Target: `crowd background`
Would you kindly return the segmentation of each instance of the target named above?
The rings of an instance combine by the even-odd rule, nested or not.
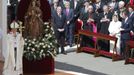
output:
[[[99,33],[116,37],[118,38],[117,47],[117,53],[123,56],[124,58],[126,43],[129,40],[133,40],[134,32],[134,10],[133,12],[134,5],[133,7],[134,1],[132,0],[53,0],[51,1],[50,2],[51,8],[51,12],[53,27],[54,27],[55,35],[61,48],[62,53],[66,54],[65,49],[64,51],[64,46],[67,45],[71,47],[73,46],[75,39],[74,40],[74,35],[77,34],[78,30],[85,30],[90,31],[95,33]],[[113,42],[112,41],[108,41],[103,39],[98,41],[98,47],[101,51],[102,50],[109,52],[112,52],[113,44]],[[94,43],[96,42],[96,38],[94,37],[81,36],[81,41],[80,46],[93,47],[94,47]]]

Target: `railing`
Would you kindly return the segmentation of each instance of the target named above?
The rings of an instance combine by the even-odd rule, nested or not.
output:
[[[103,34],[99,33],[96,33],[84,30],[79,30],[78,35],[79,33],[77,41],[77,52],[80,52],[85,50],[89,52],[91,52],[95,54],[95,57],[98,57],[100,55],[109,56],[107,57],[112,57],[113,62],[114,61],[120,59],[120,55],[117,54],[116,46],[117,42],[118,39],[115,37]],[[99,39],[100,40],[101,39],[110,40],[114,41],[114,44],[113,53],[107,52],[103,50],[99,50],[98,47],[98,43],[97,45]],[[80,37],[81,35],[90,36],[96,37],[97,41],[96,39],[95,46],[95,48],[86,47],[82,47],[80,46],[79,48],[80,40],[81,42]]]

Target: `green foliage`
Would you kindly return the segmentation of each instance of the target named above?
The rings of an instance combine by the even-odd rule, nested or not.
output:
[[[28,59],[29,60],[41,60],[41,59],[46,57],[47,56],[53,57],[56,56],[57,42],[55,38],[53,29],[49,24],[45,25],[47,24],[44,25],[44,30],[43,37],[33,38],[35,39],[28,38],[30,37],[25,38],[24,53],[24,57]]]

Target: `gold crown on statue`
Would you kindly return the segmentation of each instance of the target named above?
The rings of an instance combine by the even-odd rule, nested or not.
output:
[[[13,30],[14,27],[15,29],[19,28],[19,24],[15,21],[13,21],[10,25],[10,26]]]

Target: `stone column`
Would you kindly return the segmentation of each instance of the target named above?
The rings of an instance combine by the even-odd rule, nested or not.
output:
[[[5,51],[7,46],[6,45],[5,39],[6,41],[5,37],[7,33],[7,0],[0,0],[0,26],[3,36],[2,34],[2,39],[0,39],[0,62],[2,60],[3,62],[3,55],[2,55],[4,51],[4,49]]]

